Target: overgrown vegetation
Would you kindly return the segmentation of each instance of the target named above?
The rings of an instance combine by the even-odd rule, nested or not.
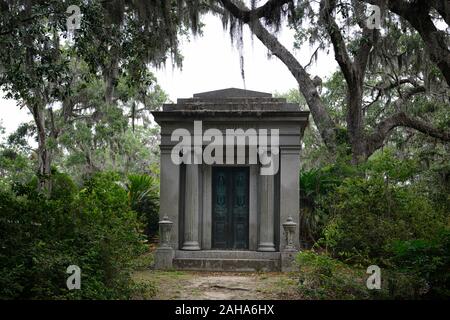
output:
[[[308,245],[315,251],[302,253],[298,257],[301,281],[299,287],[300,292],[310,298],[344,299],[393,298],[411,299],[426,298],[448,298],[450,286],[448,272],[450,265],[449,237],[450,233],[449,196],[449,181],[433,180],[448,175],[448,165],[436,166],[429,170],[424,169],[417,160],[408,158],[400,159],[390,149],[375,154],[368,162],[356,167],[340,163],[322,168],[301,173],[301,195],[304,205],[301,212],[302,219],[301,232],[304,244]],[[382,280],[383,286],[380,291],[370,292],[365,287],[365,268],[371,265],[377,265],[382,268]]]
[[[107,299],[130,298],[142,289],[142,285],[138,286],[131,281],[130,274],[133,266],[131,261],[146,251],[141,224],[136,213],[129,206],[127,191],[119,184],[121,180],[119,175],[114,173],[98,173],[78,188],[66,174],[53,173],[54,192],[48,197],[38,193],[34,182],[24,185],[16,184],[9,190],[0,190],[0,241],[2,245],[0,253],[0,263],[2,275],[0,282],[0,298],[5,299]],[[81,280],[82,290],[68,290],[66,286],[66,268],[70,265],[78,265],[81,269]]]
[[[159,213],[159,180],[153,176],[134,174],[129,174],[126,186],[128,193],[128,199],[131,208],[138,213],[138,217],[145,226],[145,232],[148,237],[154,236],[158,231]]]

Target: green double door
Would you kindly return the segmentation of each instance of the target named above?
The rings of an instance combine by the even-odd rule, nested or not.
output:
[[[249,171],[248,167],[213,167],[212,178],[212,247],[215,249],[248,249],[249,233]]]

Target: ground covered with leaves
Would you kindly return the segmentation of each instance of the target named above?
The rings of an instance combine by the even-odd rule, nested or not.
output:
[[[176,299],[209,300],[243,300],[280,299],[282,300],[297,299],[301,298],[297,289],[298,278],[296,274],[282,273],[257,273],[207,272],[143,270],[135,273],[132,277],[136,283],[149,283],[153,284],[156,290],[152,299],[172,300]],[[141,299],[141,296],[136,296],[135,299]]]

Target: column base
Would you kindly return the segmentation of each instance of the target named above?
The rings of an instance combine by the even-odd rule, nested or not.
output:
[[[260,243],[258,246],[257,252],[258,251],[262,251],[269,252],[276,251],[275,246],[274,244],[269,242],[264,242],[266,243]]]
[[[200,247],[199,242],[195,241],[186,241],[188,242],[184,242],[182,248],[180,249],[185,250],[200,250]]]

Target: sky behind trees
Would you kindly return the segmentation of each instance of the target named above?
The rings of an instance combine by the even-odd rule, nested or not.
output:
[[[178,98],[191,97],[194,93],[231,87],[244,88],[239,63],[239,54],[238,49],[232,46],[228,32],[223,29],[220,19],[209,14],[204,16],[202,21],[205,25],[203,31],[203,35],[195,38],[191,35],[190,41],[182,41],[181,50],[184,57],[182,69],[172,68],[170,59],[164,68],[157,70],[153,70],[162,89],[169,94],[170,99],[174,101]],[[275,56],[268,59],[267,50],[255,36],[252,40],[248,27],[244,25],[244,56],[246,89],[267,92],[284,92],[297,87],[295,80],[284,65]],[[0,122],[6,129],[7,134],[13,132],[19,124],[32,119],[25,108],[21,110],[15,107],[16,101],[3,99],[4,94],[0,91]],[[332,74],[337,69],[332,50],[327,54],[323,52],[319,54],[317,62],[312,64],[309,70],[311,74],[318,75],[323,78]],[[285,26],[279,33],[278,38],[287,48],[292,49],[294,41],[294,32]],[[308,64],[311,54],[316,49],[305,46],[298,50],[294,53],[304,65]]]

